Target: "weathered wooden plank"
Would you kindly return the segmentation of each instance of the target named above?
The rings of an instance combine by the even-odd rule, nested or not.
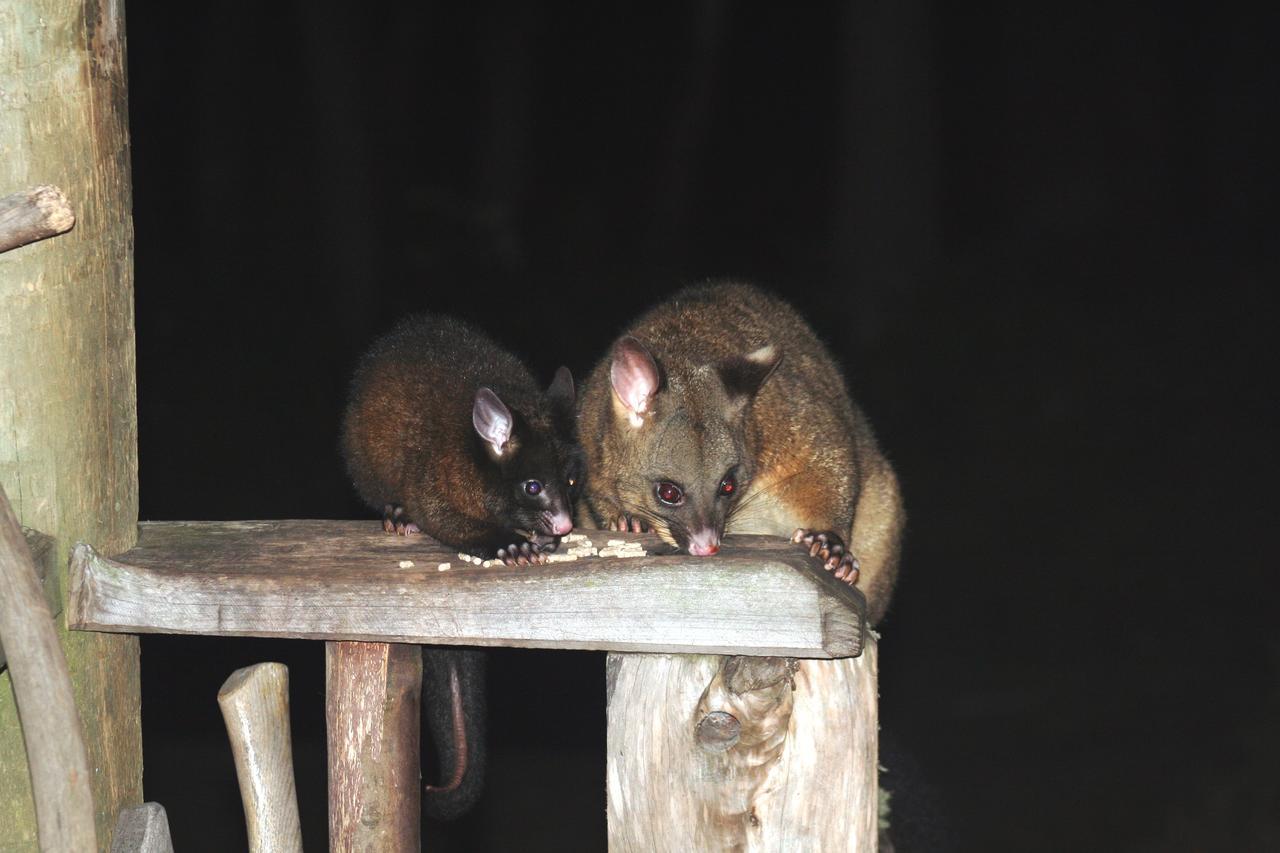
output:
[[[853,659],[789,661],[684,655],[608,655],[607,807],[610,851],[689,850],[788,851],[875,851],[877,840],[877,703],[875,642],[870,639],[862,657]]]
[[[641,543],[652,553],[639,557],[595,557],[521,568],[475,566],[427,537],[386,535],[377,522],[313,521],[147,523],[140,526],[139,545],[113,561],[80,544],[72,557],[68,618],[71,627],[103,631],[262,636],[434,644],[743,654],[825,658],[858,655],[863,642],[865,606],[861,594],[829,576],[808,554],[785,540],[759,536],[728,537],[716,558],[677,554],[653,536],[582,530],[600,547],[615,539]]]
[[[334,642],[326,643],[326,724],[328,753],[329,835],[331,851],[384,851],[388,853],[417,853],[421,848],[420,700],[423,668],[421,649],[412,645],[378,643]]]

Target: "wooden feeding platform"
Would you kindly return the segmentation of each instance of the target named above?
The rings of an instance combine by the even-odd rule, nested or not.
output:
[[[800,546],[764,535],[728,537],[712,559],[678,553],[655,536],[580,530],[597,549],[617,541],[644,547],[643,556],[592,556],[530,567],[480,566],[426,536],[388,536],[375,521],[142,522],[136,548],[110,558],[81,543],[72,553],[67,611],[70,627],[95,631],[301,638],[327,640],[331,848],[418,849],[417,695],[422,661],[405,643],[608,650],[608,808],[610,849],[875,849],[876,781],[875,644],[866,627],[863,595],[827,574]],[[360,769],[360,756],[384,735],[390,748],[412,736],[414,749],[399,748],[402,766]]]

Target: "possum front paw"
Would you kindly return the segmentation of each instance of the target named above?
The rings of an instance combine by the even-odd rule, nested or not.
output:
[[[508,566],[527,566],[533,564],[540,565],[546,563],[548,555],[553,552],[558,545],[558,539],[550,542],[527,541],[502,547],[496,551],[496,558]]]
[[[859,575],[859,563],[856,557],[848,551],[842,539],[838,534],[828,531],[821,532],[800,528],[792,534],[791,542],[807,546],[810,556],[820,558],[825,569],[831,572],[838,579],[843,580],[852,586],[857,582]]]
[[[384,532],[402,535],[420,534],[421,530],[418,525],[409,518],[402,506],[394,504],[384,504],[383,523]]]
[[[610,519],[607,529],[611,531],[639,533],[648,533],[652,532],[651,528],[641,519],[632,517],[622,512],[615,518]]]

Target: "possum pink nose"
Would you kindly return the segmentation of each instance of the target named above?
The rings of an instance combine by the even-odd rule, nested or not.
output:
[[[571,517],[566,513],[558,513],[551,518],[551,531],[553,535],[563,535],[569,533],[573,528],[573,523]]]
[[[707,530],[696,533],[690,537],[688,548],[690,554],[696,556],[706,556],[715,555],[720,549],[719,536],[713,531]]]

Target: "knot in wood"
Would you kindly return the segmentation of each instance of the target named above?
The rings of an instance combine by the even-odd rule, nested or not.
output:
[[[696,737],[700,747],[706,751],[715,753],[726,752],[738,743],[741,730],[741,723],[734,715],[723,711],[710,711],[698,723],[696,729]]]

